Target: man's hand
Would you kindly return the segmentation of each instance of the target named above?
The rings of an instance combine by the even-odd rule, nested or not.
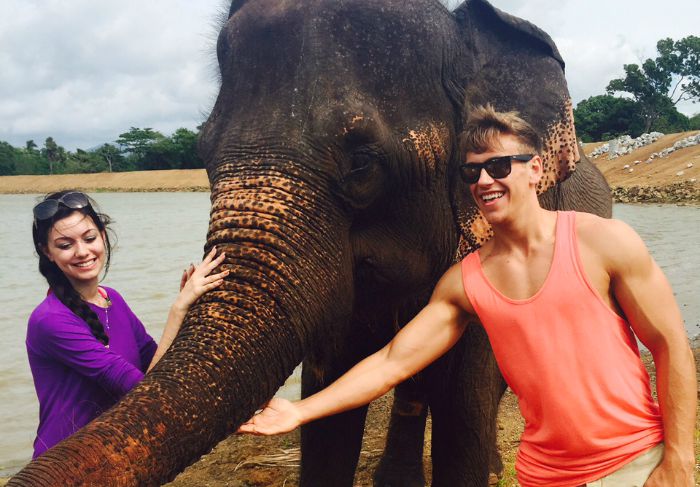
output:
[[[295,404],[287,400],[279,398],[273,398],[264,408],[263,410],[257,413],[239,428],[237,433],[251,434],[256,435],[275,435],[289,432],[295,429],[301,425],[302,419],[301,414]]]
[[[677,465],[673,465],[665,458],[652,473],[644,485],[644,487],[695,487],[694,476],[694,465],[690,465],[685,468]]]

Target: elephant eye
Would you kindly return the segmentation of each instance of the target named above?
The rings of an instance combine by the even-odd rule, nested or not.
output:
[[[360,172],[365,171],[374,163],[376,162],[377,157],[365,152],[356,152],[352,157],[351,162],[350,175],[356,174]]]
[[[368,208],[379,196],[382,192],[384,184],[385,170],[385,159],[382,154],[373,150],[365,149],[354,151],[350,156],[350,166],[349,171],[345,174],[340,183],[340,196],[352,207],[356,209]]]

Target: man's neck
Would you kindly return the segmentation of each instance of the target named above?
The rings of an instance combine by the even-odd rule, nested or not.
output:
[[[494,235],[492,241],[492,250],[496,252],[522,252],[528,255],[530,250],[550,241],[554,233],[556,224],[556,212],[543,209],[538,204],[524,208],[503,221],[492,224]]]

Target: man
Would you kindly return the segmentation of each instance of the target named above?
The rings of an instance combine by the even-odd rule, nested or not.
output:
[[[477,316],[486,330],[504,378],[517,396],[526,424],[515,465],[521,486],[693,486],[696,396],[695,366],[679,310],[668,282],[636,233],[624,223],[583,213],[547,211],[539,206],[535,188],[542,175],[541,143],[533,128],[514,113],[497,113],[489,106],[473,110],[461,140],[467,161],[460,168],[476,203],[493,228],[493,238],[458,264],[451,267],[439,281],[427,306],[381,350],[364,360],[323,391],[295,403],[275,398],[239,430],[244,433],[275,434],[289,431],[304,423],[366,404],[430,364],[457,342],[471,318]],[[634,335],[652,352],[657,371],[658,404],[653,401],[648,376],[641,362]]]

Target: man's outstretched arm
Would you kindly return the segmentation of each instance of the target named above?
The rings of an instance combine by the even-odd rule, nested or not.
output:
[[[297,402],[290,402],[283,399],[274,399],[261,411],[240,427],[239,433],[266,435],[285,433],[311,421],[362,406],[381,396],[396,385],[420,371],[446,352],[457,342],[466,327],[471,309],[462,290],[460,266],[456,264],[444,275],[436,287],[428,305],[412,320],[382,349],[360,362],[328,387],[309,397]]]

